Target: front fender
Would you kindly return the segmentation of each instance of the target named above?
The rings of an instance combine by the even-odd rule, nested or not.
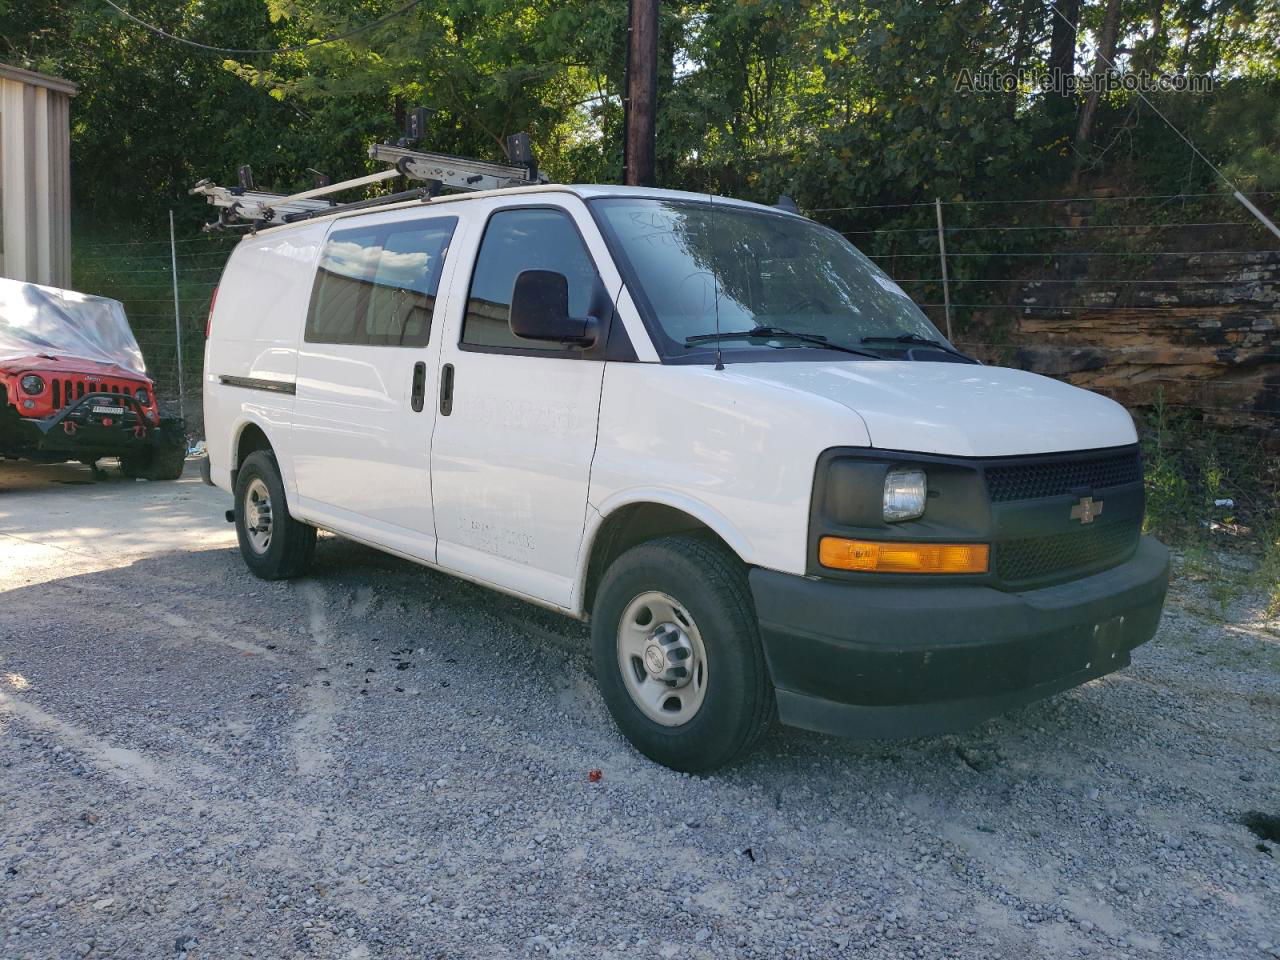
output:
[[[606,519],[624,507],[637,504],[652,504],[674,508],[693,517],[717,534],[746,564],[758,563],[757,553],[749,537],[718,510],[704,502],[678,491],[651,486],[644,486],[616,492],[603,502],[592,506],[593,517],[589,516],[584,537],[586,546],[584,552],[588,555],[595,536]]]
[[[619,511],[627,507],[640,504],[664,506],[681,512],[695,519],[716,534],[747,564],[756,564],[756,552],[749,538],[723,515],[708,504],[674,490],[657,487],[638,487],[616,492],[599,505],[588,504],[575,584],[570,600],[571,610],[586,612],[584,603],[592,555],[599,535],[606,522]]]
[[[702,365],[611,363],[606,366],[597,444],[591,467],[589,503],[605,515],[628,503],[648,501],[680,509],[712,529],[748,564],[800,575],[805,571],[810,501],[818,457],[823,449],[841,443],[853,446],[869,444],[864,422],[854,411],[828,398],[801,389],[761,381],[730,366],[721,371]]]

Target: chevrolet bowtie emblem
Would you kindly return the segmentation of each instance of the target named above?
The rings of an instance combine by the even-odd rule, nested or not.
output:
[[[1103,512],[1104,504],[1102,500],[1094,501],[1089,495],[1080,499],[1071,509],[1069,518],[1078,520],[1083,524],[1091,523],[1095,518]]]

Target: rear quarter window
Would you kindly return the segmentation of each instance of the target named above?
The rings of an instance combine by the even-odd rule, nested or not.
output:
[[[436,297],[444,262],[457,222],[456,216],[404,221],[333,231],[321,251],[304,340],[310,343],[423,347],[429,342]]]

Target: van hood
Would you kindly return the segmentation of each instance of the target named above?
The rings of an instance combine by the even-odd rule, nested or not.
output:
[[[894,361],[854,361],[846,362],[765,362],[733,364],[726,368],[735,377],[824,397],[857,413],[864,421],[872,446],[885,449],[958,456],[1012,456],[1111,447],[1137,442],[1132,417],[1122,406],[1103,396],[1039,375],[1009,368],[946,362]]]

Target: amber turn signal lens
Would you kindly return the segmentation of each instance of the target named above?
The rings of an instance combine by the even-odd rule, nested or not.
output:
[[[824,537],[819,544],[819,560],[823,566],[834,569],[865,572],[901,573],[974,574],[987,573],[989,565],[989,546],[985,544],[940,544],[883,542]]]

